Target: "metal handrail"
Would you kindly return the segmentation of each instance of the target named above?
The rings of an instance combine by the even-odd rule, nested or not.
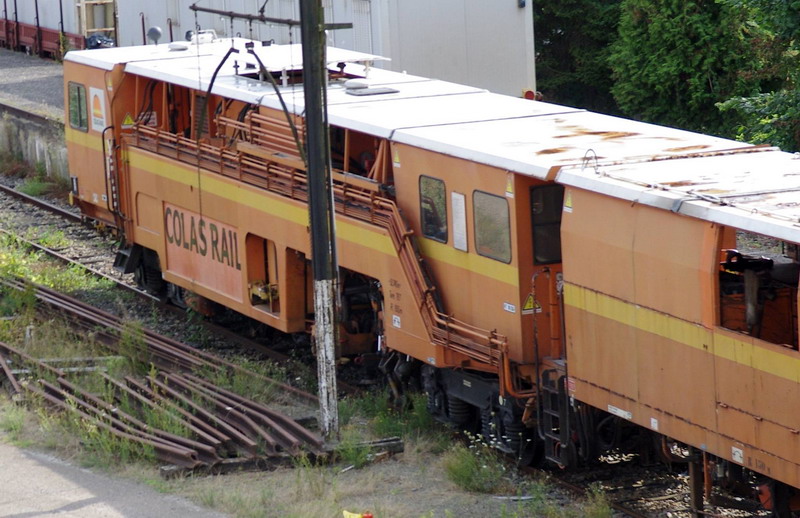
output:
[[[394,201],[363,189],[340,178],[333,183],[336,212],[380,227],[386,230],[392,242],[432,343],[448,348],[486,366],[487,370],[499,374],[504,394],[526,396],[513,384],[513,367],[508,355],[508,342],[504,335],[475,326],[439,311],[433,294],[436,288],[427,282],[411,240],[414,231],[408,229]],[[305,171],[241,152],[189,139],[151,127],[136,125],[130,134],[123,137],[127,144],[146,149],[267,190],[274,193],[307,203],[308,199]],[[252,125],[234,121],[224,121],[233,128],[252,131]]]

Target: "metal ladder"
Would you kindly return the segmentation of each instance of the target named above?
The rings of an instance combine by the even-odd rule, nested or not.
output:
[[[540,383],[541,413],[539,421],[539,435],[544,440],[545,458],[562,468],[567,466],[570,456],[567,450],[571,447],[568,400],[565,385],[566,376],[565,369],[557,367],[542,371]],[[567,445],[566,449],[563,445]]]

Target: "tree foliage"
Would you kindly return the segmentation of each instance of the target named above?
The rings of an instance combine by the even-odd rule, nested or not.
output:
[[[756,14],[752,22],[760,25],[771,37],[764,40],[762,49],[765,55],[765,70],[772,74],[774,81],[765,91],[749,97],[737,96],[717,104],[723,112],[731,112],[738,115],[739,123],[735,130],[737,138],[751,143],[776,145],[787,151],[800,151],[800,57],[800,49],[796,39],[800,31],[800,0],[730,0],[737,6],[752,9]]]
[[[758,72],[763,65],[760,53],[754,53],[753,42],[764,36],[758,25],[750,23],[754,16],[751,9],[737,8],[725,2],[710,0],[622,0],[618,39],[612,44],[609,60],[614,82],[611,91],[623,113],[638,119],[710,133],[727,134],[732,124],[715,104],[737,96],[750,96],[758,93],[763,79]]]
[[[616,38],[620,0],[564,0],[557,2],[534,2],[537,88],[543,93],[545,100],[606,113],[614,113],[618,111],[610,90],[612,83],[608,57],[611,42]]]

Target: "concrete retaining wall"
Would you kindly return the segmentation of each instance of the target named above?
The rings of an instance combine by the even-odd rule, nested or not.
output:
[[[40,164],[46,168],[47,176],[69,178],[66,147],[64,139],[64,126],[62,122],[26,112],[5,104],[0,104],[0,153],[9,153],[34,167]]]

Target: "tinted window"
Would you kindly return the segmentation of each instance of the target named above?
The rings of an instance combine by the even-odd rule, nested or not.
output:
[[[69,105],[69,111],[70,127],[84,131],[88,131],[88,119],[86,97],[86,91],[84,86],[76,83],[69,83],[68,87]]]
[[[508,204],[505,198],[476,190],[473,195],[474,219],[476,248],[479,254],[488,257],[507,263],[511,262],[510,222]]]
[[[446,192],[444,181],[438,179],[426,176],[421,176],[419,184],[422,230],[424,236],[438,241],[447,242],[447,231]]]
[[[533,234],[534,264],[548,264],[561,262],[561,250],[560,229],[564,192],[563,186],[557,185],[547,185],[531,188],[531,209]]]

